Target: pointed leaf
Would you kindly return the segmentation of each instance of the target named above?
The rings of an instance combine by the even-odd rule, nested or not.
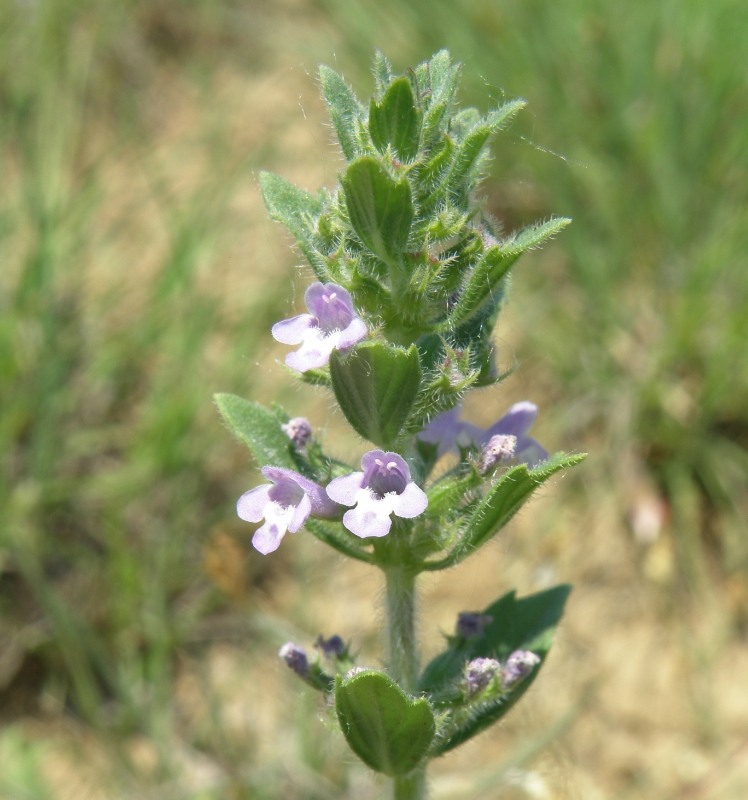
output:
[[[383,53],[377,50],[374,57],[374,62],[372,70],[375,80],[377,91],[377,96],[382,96],[393,77],[392,67],[389,61]]]
[[[478,124],[468,133],[460,144],[450,175],[449,181],[451,186],[455,187],[463,181],[470,173],[477,162],[481,153],[489,138],[510,122],[527,104],[524,100],[519,99],[506,103],[488,115],[483,122]]]
[[[440,570],[459,563],[478,548],[483,545],[503,528],[535,490],[557,472],[580,463],[587,454],[568,455],[564,453],[558,453],[532,470],[522,463],[506,471],[488,490],[467,521],[463,535],[458,544],[445,558],[435,562],[427,562],[423,567],[427,570]]]
[[[281,428],[284,419],[260,405],[235,395],[222,393],[213,396],[222,417],[233,434],[248,446],[259,466],[272,465],[296,470],[298,466],[292,455],[292,447],[288,437]]]
[[[371,101],[369,116],[369,128],[372,141],[379,151],[384,153],[390,145],[402,160],[409,161],[415,157],[418,151],[420,128],[420,114],[416,106],[410,82],[406,77],[400,77],[391,82],[380,102]]]
[[[397,684],[381,672],[365,671],[336,681],[335,699],[337,716],[343,733],[351,748],[372,769],[391,776],[405,775],[413,770],[427,753],[433,739],[435,730],[434,716],[427,700],[409,697]]]
[[[364,109],[349,86],[339,74],[322,64],[318,70],[324,98],[328,106],[331,118],[343,153],[347,160],[351,161],[358,155],[360,151],[356,132],[361,120],[365,117]]]
[[[352,426],[360,435],[372,442],[386,448],[394,445],[407,419],[419,389],[422,375],[417,349],[414,344],[407,350],[380,342],[371,341],[361,344],[347,351],[333,351],[330,360],[330,371],[333,389],[341,409]]]
[[[315,220],[323,210],[323,205],[320,199],[315,197],[277,175],[267,172],[261,172],[259,178],[260,186],[264,202],[271,218],[283,224],[293,236],[302,252],[320,280],[326,280],[325,260],[314,245]]]
[[[541,662],[530,675],[500,699],[469,709],[443,739],[439,739],[432,755],[440,755],[452,749],[491,725],[506,714],[535,680],[551,646],[555,630],[561,619],[571,586],[560,585],[550,589],[518,600],[514,591],[508,593],[481,612],[492,620],[477,637],[466,639],[455,637],[450,640],[450,647],[431,661],[423,672],[419,684],[421,690],[438,696],[440,692],[460,681],[466,663],[476,658],[493,658],[503,661],[515,650],[528,650],[541,657]]]
[[[545,222],[525,227],[514,236],[499,245],[489,247],[471,273],[457,302],[444,322],[439,329],[443,331],[453,329],[472,318],[475,314],[481,311],[486,302],[492,307],[500,303],[503,295],[501,283],[519,257],[528,250],[540,245],[554,236],[572,221],[567,218],[553,218]]]
[[[410,188],[407,180],[394,180],[378,161],[370,157],[362,157],[351,164],[341,178],[347,208],[351,223],[362,242],[375,254],[391,266],[398,263],[406,247],[414,214]]]

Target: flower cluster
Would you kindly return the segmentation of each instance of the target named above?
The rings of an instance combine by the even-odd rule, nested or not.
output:
[[[524,463],[531,467],[536,466],[548,458],[548,453],[538,442],[527,434],[538,414],[538,406],[528,401],[523,401],[513,404],[499,420],[485,430],[460,419],[461,408],[457,406],[439,415],[417,437],[425,442],[437,445],[437,454],[441,456],[456,447],[475,447],[482,450],[479,465],[482,471],[488,471],[498,461],[511,459],[519,463]]]
[[[365,454],[361,460],[362,471],[334,479],[324,488],[295,471],[276,467],[263,467],[262,474],[271,481],[244,493],[237,503],[237,514],[243,520],[254,523],[265,521],[255,533],[251,543],[262,555],[276,550],[286,532],[296,533],[310,516],[327,518],[339,516],[343,506],[353,506],[342,517],[343,524],[352,533],[361,538],[385,536],[391,529],[392,515],[402,518],[418,517],[427,507],[426,493],[413,482],[407,462],[397,453],[374,450]]]
[[[391,530],[393,518],[412,519],[422,514],[428,506],[427,494],[412,479],[409,465],[400,454],[378,450],[368,451],[361,459],[361,471],[334,478],[324,488],[296,471],[272,466],[262,467],[262,475],[272,481],[244,493],[236,503],[239,518],[252,523],[264,522],[253,535],[252,546],[264,555],[277,550],[286,532],[296,533],[310,516],[321,518],[339,518],[343,507],[349,508],[342,516],[343,526],[361,539],[386,536]],[[516,403],[499,421],[485,431],[458,420],[458,410],[448,412],[435,419],[420,436],[423,440],[437,444],[440,452],[444,452],[466,435],[476,444],[485,443],[480,462],[493,466],[497,461],[515,457],[534,465],[547,457],[546,451],[525,433],[535,419],[537,407],[528,402]],[[303,448],[312,436],[311,428],[306,418],[295,418],[281,426],[295,447]],[[512,444],[507,450],[506,441]]]

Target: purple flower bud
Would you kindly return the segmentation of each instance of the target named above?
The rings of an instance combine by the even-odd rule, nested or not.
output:
[[[501,665],[499,661],[489,658],[476,658],[466,664],[464,675],[465,685],[467,694],[470,698],[484,690],[501,670]]]
[[[326,656],[332,658],[336,658],[342,655],[346,652],[347,648],[344,641],[340,636],[336,635],[331,636],[329,639],[324,639],[320,633],[314,645]]]
[[[309,673],[309,665],[307,655],[304,649],[291,642],[288,642],[280,648],[278,655],[284,660],[288,667],[301,677],[306,677]]]
[[[298,350],[287,355],[285,362],[288,366],[301,372],[324,367],[328,362],[332,349],[348,349],[367,335],[367,328],[363,320],[355,314],[351,295],[342,287],[334,283],[323,284],[318,282],[307,288],[305,300],[309,313],[277,322],[272,328],[272,336],[281,343],[301,346]]]
[[[303,417],[290,418],[287,423],[281,425],[282,430],[286,433],[296,450],[301,450],[306,447],[312,436],[312,429],[308,420]]]
[[[498,463],[510,460],[514,454],[517,444],[517,437],[512,435],[500,434],[496,434],[484,445],[477,463],[477,469],[481,475],[485,475],[492,471]]]
[[[243,520],[254,523],[265,520],[264,524],[255,532],[252,541],[253,547],[264,555],[276,550],[287,530],[294,533],[300,529],[310,515],[325,517],[334,516],[337,512],[337,506],[330,500],[322,487],[294,471],[277,467],[264,467],[261,471],[272,483],[262,485],[244,493],[237,502],[237,514]]]
[[[475,638],[481,635],[485,627],[493,621],[493,616],[483,614],[476,612],[459,612],[456,625],[456,635],[462,638],[467,639]]]
[[[510,654],[502,670],[502,681],[503,687],[508,689],[526,677],[541,660],[539,656],[530,651],[518,650]]]
[[[362,471],[334,479],[326,487],[327,495],[338,504],[355,507],[343,514],[343,522],[346,528],[361,538],[386,536],[389,532],[392,524],[391,514],[403,518],[412,518],[420,515],[427,507],[427,498],[423,490],[412,481],[409,468],[404,459],[396,453],[373,450],[365,454],[361,461]]]

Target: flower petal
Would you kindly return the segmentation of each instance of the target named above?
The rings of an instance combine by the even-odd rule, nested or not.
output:
[[[398,516],[402,518],[413,518],[423,513],[428,505],[428,500],[424,491],[413,482],[409,482],[401,494],[392,493],[386,496],[391,499],[392,511]]]
[[[354,317],[350,323],[340,334],[337,341],[336,348],[341,350],[349,348],[366,337],[368,333],[368,329],[365,322],[360,317]]]
[[[336,478],[328,483],[325,490],[329,498],[337,503],[348,506],[354,506],[358,500],[358,494],[361,490],[364,474],[363,472],[355,472],[348,475]]]
[[[529,430],[538,415],[538,406],[528,401],[521,401],[512,405],[506,413],[493,425],[481,434],[481,440],[475,442],[480,445],[485,444],[495,434],[514,435],[519,439]]]
[[[464,425],[460,420],[460,406],[456,406],[451,409],[435,417],[417,437],[425,442],[438,445],[437,456],[440,457],[451,449],[456,443],[458,436],[462,432]]]
[[[334,334],[327,336],[318,328],[309,328],[306,333],[299,349],[287,355],[285,361],[286,365],[301,372],[305,372],[311,369],[318,369],[324,367],[329,361],[330,354],[335,347],[336,341]]]
[[[293,481],[307,494],[311,503],[311,513],[316,516],[327,517],[335,516],[339,511],[337,504],[332,501],[321,486],[297,472],[289,469],[272,466],[266,466],[261,469],[263,476],[276,483],[286,479]]]
[[[352,298],[349,292],[339,285],[332,283],[325,284],[315,283],[308,288],[305,294],[305,302],[310,312],[316,319],[321,329],[327,333],[336,330],[342,330],[348,327],[355,315]]]
[[[271,331],[273,338],[280,343],[293,345],[302,342],[308,334],[309,329],[315,327],[315,319],[309,314],[303,314],[277,322],[272,326]]]
[[[237,502],[236,510],[239,517],[245,521],[255,523],[261,521],[264,517],[265,506],[269,503],[268,491],[273,487],[269,484],[265,484],[254,488],[244,493]]]
[[[287,530],[296,510],[294,507],[284,508],[276,503],[270,501],[264,508],[265,523],[255,533],[252,539],[252,544],[254,548],[264,555],[277,550],[283,537]]]
[[[292,533],[296,533],[299,529],[306,521],[310,515],[312,509],[312,505],[309,497],[306,493],[296,507],[295,507],[293,515],[288,525],[288,530]]]
[[[390,516],[391,510],[391,504],[388,499],[390,496],[383,498],[377,498],[367,490],[359,490],[356,507],[346,512],[343,517],[343,523],[348,530],[361,538],[382,537],[389,533],[392,523]]]
[[[527,464],[532,469],[548,459],[549,453],[534,439],[530,437],[523,437],[518,439],[517,448],[514,458],[519,462]]]

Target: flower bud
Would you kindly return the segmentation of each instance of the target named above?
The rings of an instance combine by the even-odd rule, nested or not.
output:
[[[464,676],[466,690],[468,697],[472,697],[484,690],[501,671],[501,665],[499,661],[489,658],[476,658],[466,664]]]
[[[306,678],[309,673],[309,663],[305,650],[292,642],[288,642],[280,648],[278,655],[284,660],[288,667],[301,677]]]
[[[502,683],[504,688],[507,689],[524,679],[541,660],[539,656],[530,651],[518,650],[510,654],[502,670]]]
[[[328,639],[324,639],[320,633],[314,645],[322,652],[324,656],[331,658],[338,658],[344,655],[348,649],[344,641],[339,635],[333,635]]]
[[[512,458],[515,452],[517,444],[517,437],[513,435],[497,434],[492,436],[482,450],[477,464],[477,468],[481,475],[487,475],[499,462],[506,461]]]
[[[296,450],[301,450],[305,448],[312,436],[312,429],[308,420],[303,417],[296,417],[291,419],[286,423],[281,426],[283,430],[292,442],[293,446]]]
[[[481,635],[485,627],[493,621],[493,616],[483,614],[476,612],[459,612],[456,625],[456,635],[464,639],[468,639],[475,638]]]

